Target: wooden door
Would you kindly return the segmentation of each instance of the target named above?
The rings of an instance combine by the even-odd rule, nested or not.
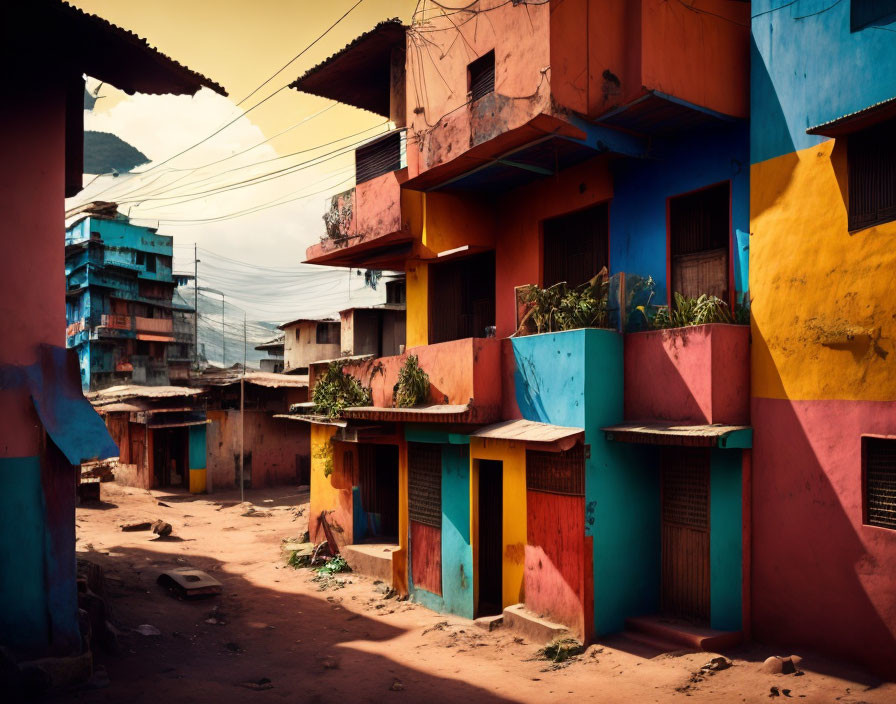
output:
[[[503,605],[502,601],[503,519],[503,463],[498,461],[479,460],[478,533],[478,578],[479,590],[477,615],[481,616],[501,613]]]
[[[703,294],[714,295],[729,303],[729,254],[731,237],[730,214],[730,188],[727,182],[697,192],[671,198],[669,202],[669,216],[671,293],[679,292],[685,297],[696,298]]]
[[[665,614],[699,623],[708,623],[710,618],[709,499],[710,455],[707,448],[665,448],[662,457],[662,506],[661,510],[662,564],[661,605]]]

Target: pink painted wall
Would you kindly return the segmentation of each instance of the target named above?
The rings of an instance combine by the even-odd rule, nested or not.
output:
[[[752,468],[752,618],[754,639],[796,648],[818,648],[847,659],[861,661],[889,678],[896,677],[896,531],[863,525],[862,498],[861,434],[896,435],[896,402],[846,401],[795,401],[755,398],[753,404],[754,442]]]
[[[7,87],[15,94],[15,110],[5,110],[0,138],[0,149],[5,167],[0,172],[0,212],[4,213],[5,253],[0,262],[0,317],[4,324],[3,343],[0,347],[0,365],[29,365],[35,362],[37,346],[42,343],[64,346],[66,325],[63,233],[64,229],[65,119],[64,89],[51,78],[32,71],[24,81],[15,81]],[[24,457],[38,455],[41,427],[26,387],[7,384],[0,394],[0,415],[4,420],[0,434],[0,457]]]
[[[627,334],[624,342],[625,414],[626,420],[671,420],[700,424],[719,423],[748,425],[750,421],[750,328],[738,325],[714,324]]]
[[[408,355],[417,354],[419,366],[430,376],[430,389],[429,402],[441,404],[467,404],[497,416],[502,403],[501,378],[501,341],[494,338],[466,338],[459,340],[412,348],[403,355],[387,357],[345,365],[344,371],[355,376],[372,389],[374,406],[389,408],[393,406],[393,390]]]
[[[527,544],[525,550],[525,574],[524,579],[525,601],[527,608],[548,619],[567,625],[585,642],[589,642],[593,623],[593,596],[586,587],[591,570],[591,540],[585,536],[584,518],[585,514],[585,501],[583,496],[567,496],[527,490]]]

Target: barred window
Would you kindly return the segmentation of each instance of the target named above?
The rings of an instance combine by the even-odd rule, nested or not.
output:
[[[316,344],[335,344],[339,343],[340,331],[340,325],[337,323],[318,323],[316,327]]]
[[[468,69],[469,91],[473,102],[495,91],[495,53],[493,50],[488,52],[469,64]]]
[[[896,119],[848,136],[847,147],[849,202],[849,229],[852,231],[891,221],[896,220],[896,133]]]
[[[408,503],[409,519],[419,523],[441,528],[441,448],[438,444],[408,442]]]
[[[896,439],[862,437],[862,452],[864,483],[864,511],[866,524],[885,528],[896,529]]]
[[[584,480],[584,446],[580,444],[565,452],[554,452],[527,450],[526,455],[526,481],[528,490],[569,495],[584,496],[585,491]]]

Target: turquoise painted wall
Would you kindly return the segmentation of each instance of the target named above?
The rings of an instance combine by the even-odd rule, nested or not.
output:
[[[0,458],[0,566],[0,638],[0,643],[19,653],[39,653],[47,647],[50,627],[47,610],[48,596],[45,566],[46,528],[40,460],[37,456],[21,458]]]
[[[409,591],[414,600],[435,611],[452,613],[470,619],[474,618],[473,577],[473,562],[470,535],[470,468],[468,436],[446,431],[437,427],[407,425],[405,431],[406,439],[411,442],[427,442],[440,444],[442,451],[442,521],[441,538],[442,592],[441,596],[413,585],[413,570],[409,569]]]
[[[722,630],[742,630],[742,587],[743,583],[742,564],[742,451],[713,449],[711,459],[710,507],[710,567],[711,627]]]
[[[204,469],[207,467],[206,462],[207,453],[206,451],[207,425],[197,425],[189,427],[189,469]]]
[[[594,626],[596,635],[621,630],[626,617],[654,611],[658,608],[659,560],[659,483],[658,462],[649,448],[608,443],[600,428],[623,421],[623,339],[618,333],[607,330],[588,329],[514,338],[512,343],[516,368],[514,376],[517,403],[524,418],[540,422],[584,428],[586,442],[590,447],[590,458],[586,460],[586,535],[593,536]]]

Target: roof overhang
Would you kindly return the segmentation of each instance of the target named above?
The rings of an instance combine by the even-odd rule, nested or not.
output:
[[[655,423],[628,423],[602,428],[608,440],[619,442],[643,444],[697,447],[712,447],[732,449],[752,448],[752,427],[745,426],[713,424],[709,425],[699,425],[670,422],[657,422]]]
[[[397,18],[378,23],[374,28],[358,37],[341,50],[308,71],[288,86],[300,91],[363,109],[385,117],[390,117],[390,93],[392,54],[394,50],[404,51],[406,27]]]
[[[630,131],[634,133],[655,136],[668,135],[723,123],[738,122],[739,118],[706,108],[658,91],[650,90],[634,100],[609,111],[597,119],[600,124]]]
[[[553,449],[557,451],[567,451],[577,444],[584,441],[584,429],[580,428],[561,426],[520,419],[507,421],[484,427],[470,433],[470,436],[487,440],[499,440],[519,442],[537,445],[541,449]]]
[[[345,418],[358,420],[381,421],[395,421],[425,423],[486,423],[494,420],[497,413],[465,404],[431,404],[410,408],[362,407],[353,407],[347,408],[342,412]]]
[[[859,131],[885,121],[896,118],[896,96],[852,113],[847,114],[833,120],[806,129],[806,134],[837,138]]]
[[[404,261],[413,249],[414,237],[408,230],[399,230],[366,241],[333,248],[322,243],[313,245],[307,249],[305,263],[309,264],[389,270],[404,268]]]

